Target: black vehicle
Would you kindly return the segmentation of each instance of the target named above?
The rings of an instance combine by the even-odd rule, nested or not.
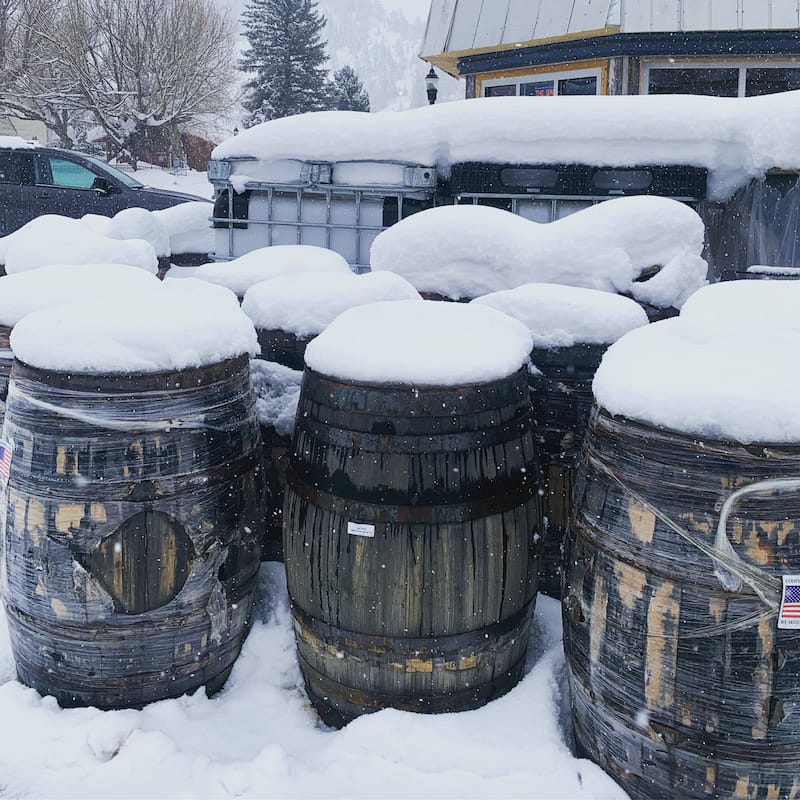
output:
[[[87,213],[111,217],[123,209],[138,207],[153,211],[192,201],[209,201],[205,198],[173,191],[146,187],[129,175],[112,167],[100,159],[86,154],[51,147],[0,147],[0,236],[4,236],[18,229],[34,218],[46,214],[57,214],[78,219]]]

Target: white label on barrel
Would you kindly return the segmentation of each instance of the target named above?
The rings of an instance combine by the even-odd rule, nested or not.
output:
[[[778,629],[800,628],[800,575],[783,575],[783,587],[778,624]]]
[[[375,534],[375,526],[371,524],[358,523],[348,522],[348,534],[353,535],[372,538]]]

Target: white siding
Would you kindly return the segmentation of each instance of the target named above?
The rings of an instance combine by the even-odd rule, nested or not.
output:
[[[474,41],[474,47],[494,46],[502,41],[506,23],[506,17],[508,10],[508,3],[495,0],[483,0]]]
[[[423,56],[510,43],[557,37],[599,29],[605,26],[613,0],[432,0],[432,4],[422,50]]]
[[[547,0],[510,0],[505,29],[502,41],[503,44],[509,44],[519,41],[527,41],[532,40],[542,5],[546,4]]]
[[[427,55],[578,34],[605,28],[611,10],[615,5],[614,0],[431,0],[431,8],[421,55]],[[800,0],[621,0],[621,28],[623,32],[796,29],[800,27]]]
[[[622,32],[725,30],[753,30],[800,28],[800,13],[797,0],[623,0],[622,17]]]

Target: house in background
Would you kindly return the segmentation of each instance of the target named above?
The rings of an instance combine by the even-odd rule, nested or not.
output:
[[[559,0],[432,0],[421,56],[424,60],[453,76],[466,78],[466,98],[507,95],[655,94],[697,94],[730,97],[760,95],[800,88],[800,2],[794,0]]]
[[[21,119],[11,116],[0,115],[0,136],[17,136],[30,141],[36,140],[43,145],[47,143],[47,129],[44,123],[38,121],[26,120]]]

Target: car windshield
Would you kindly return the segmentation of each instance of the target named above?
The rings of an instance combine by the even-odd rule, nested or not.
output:
[[[142,188],[143,184],[126,173],[112,166],[98,158],[82,154],[82,156],[95,165],[110,173],[120,181],[131,188]]]

